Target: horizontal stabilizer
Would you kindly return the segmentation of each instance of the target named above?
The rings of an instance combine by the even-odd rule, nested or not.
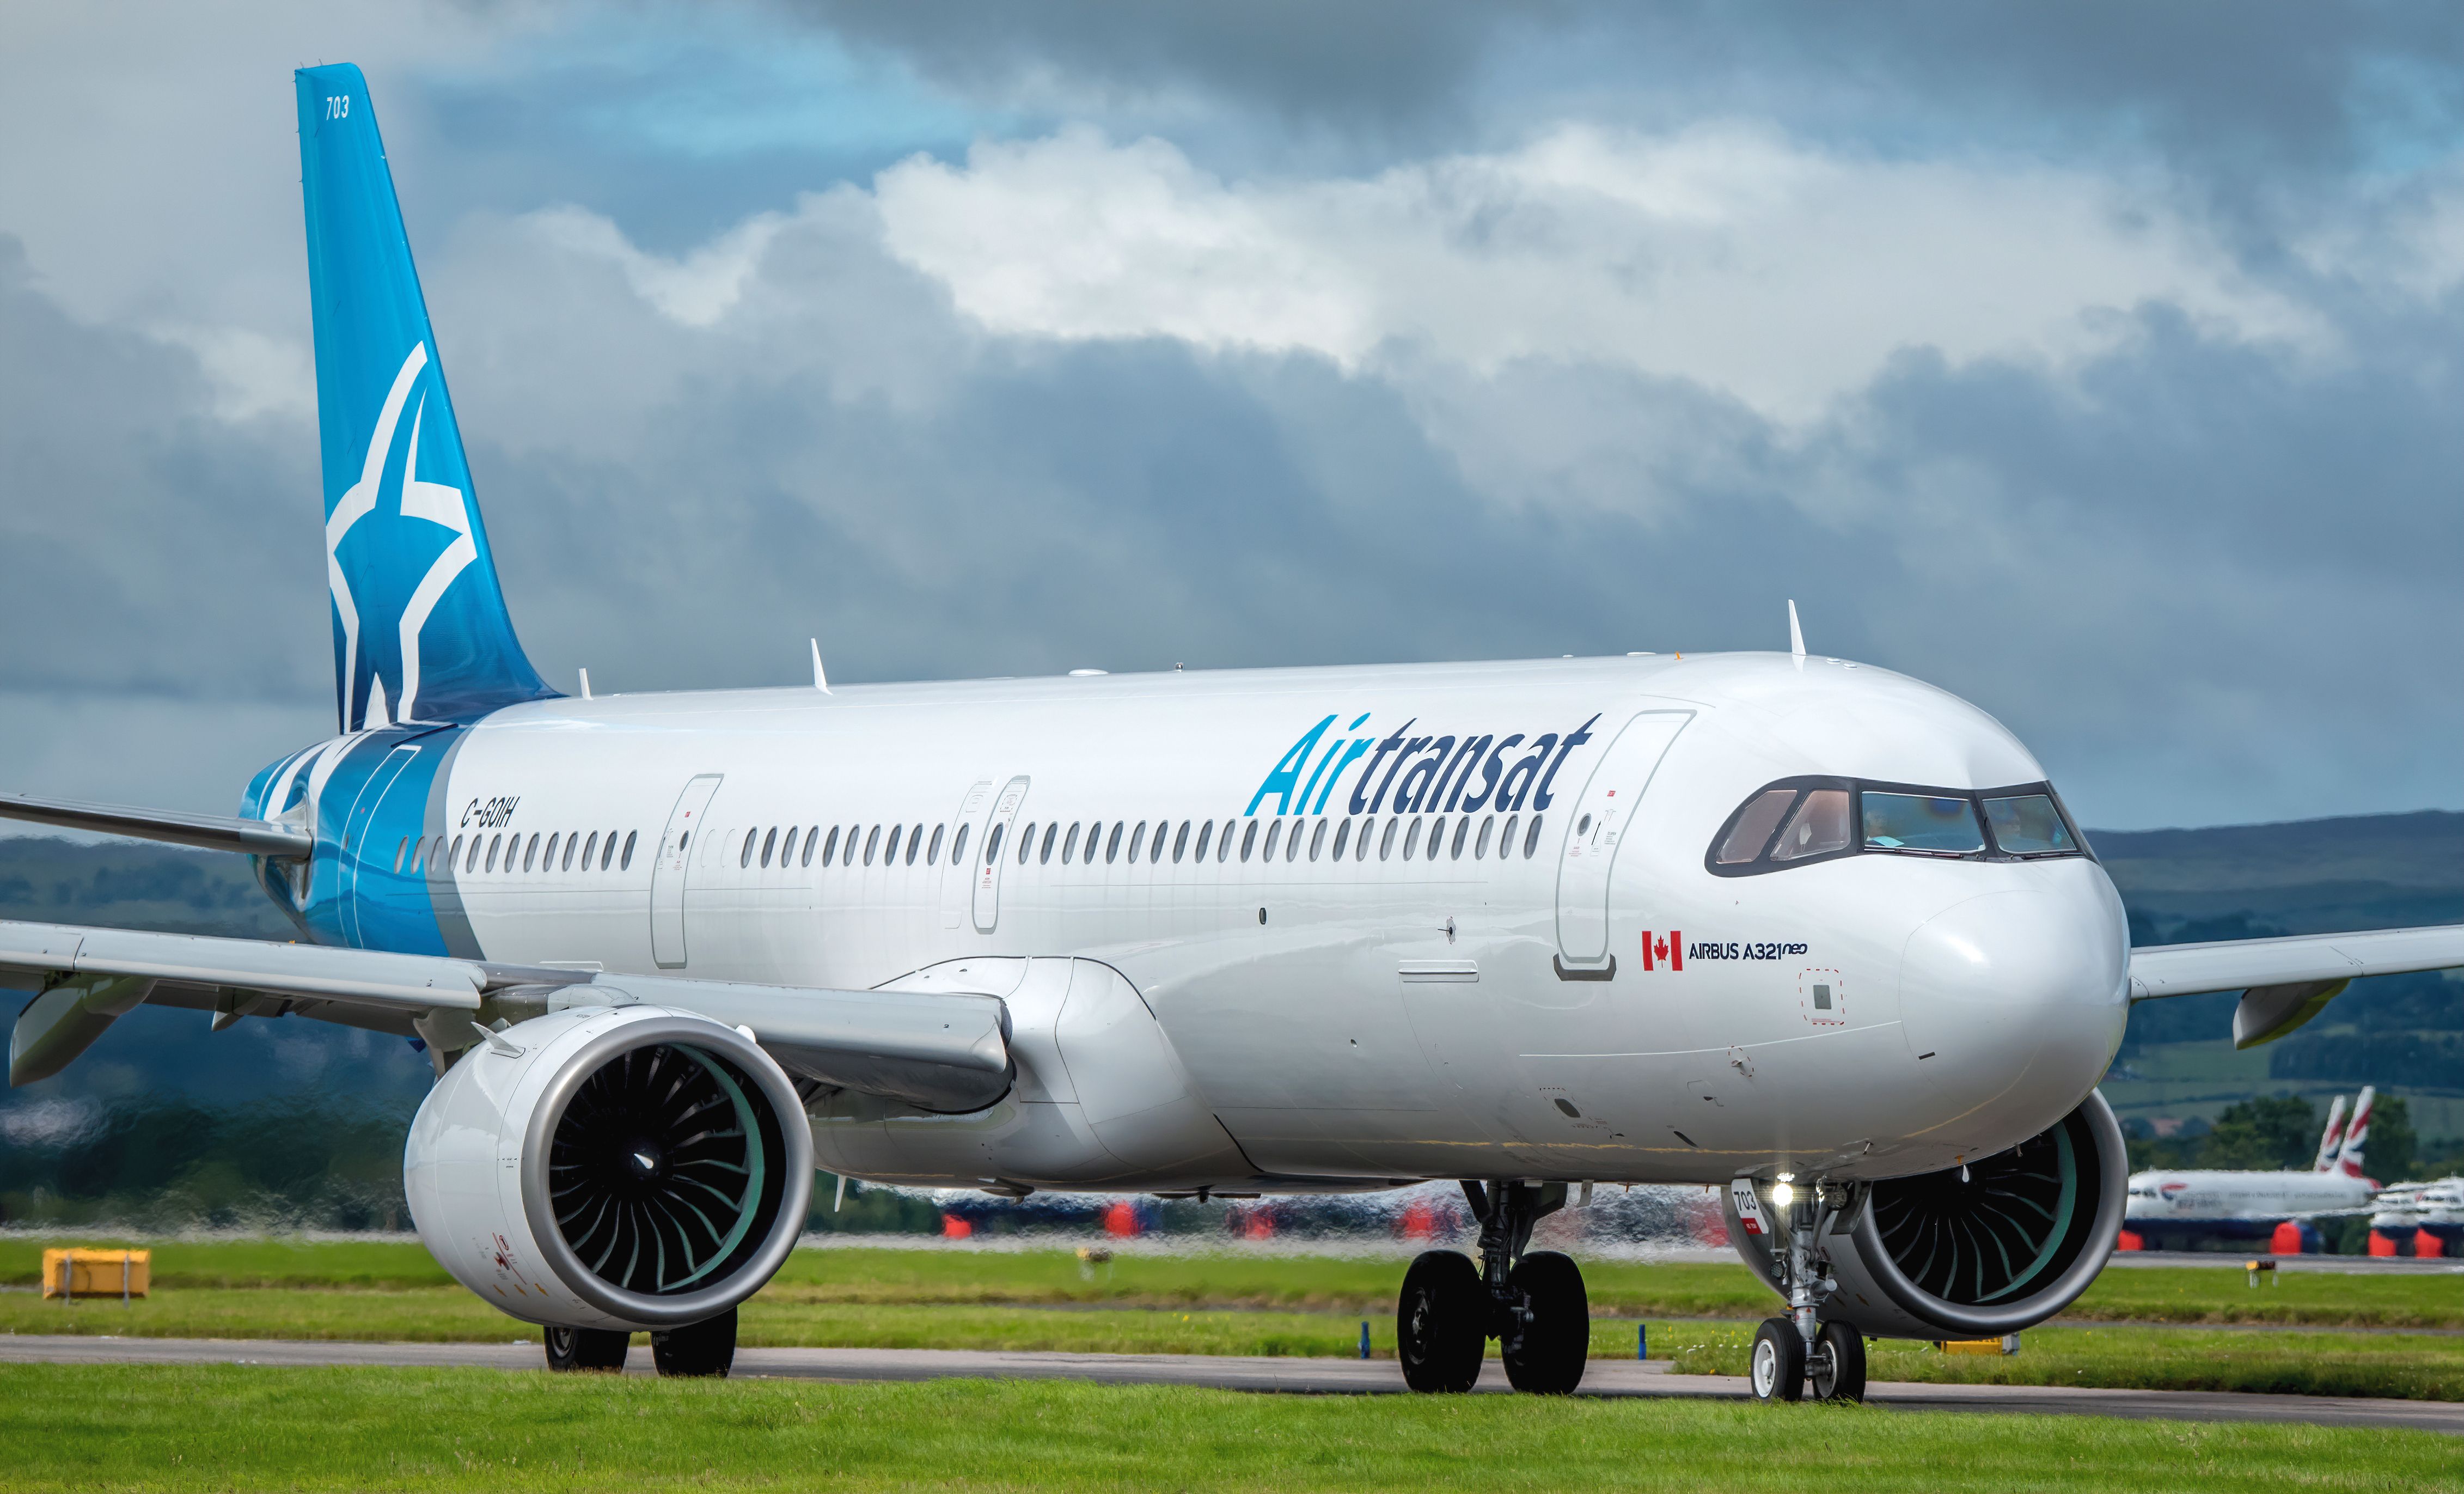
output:
[[[307,859],[314,848],[314,836],[302,829],[268,821],[190,814],[0,793],[0,817],[68,828],[280,859]]]

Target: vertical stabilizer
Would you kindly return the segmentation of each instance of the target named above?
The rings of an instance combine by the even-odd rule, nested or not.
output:
[[[2314,1166],[2314,1171],[2324,1173],[2333,1171],[2343,1139],[2344,1120],[2344,1097],[2338,1095],[2333,1098],[2317,1157]]]
[[[405,720],[467,721],[499,706],[555,694],[535,672],[513,631],[494,565],[364,79],[355,65],[303,69],[295,75],[314,328],[327,553],[341,727],[346,732]]]
[[[2338,1152],[2335,1170],[2343,1176],[2359,1178],[2364,1176],[2364,1154],[2374,1097],[2374,1087],[2364,1087],[2356,1099],[2344,1136]]]

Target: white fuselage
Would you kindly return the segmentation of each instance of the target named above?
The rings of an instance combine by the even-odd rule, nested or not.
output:
[[[2368,1205],[2377,1192],[2375,1183],[2333,1171],[2145,1171],[2130,1177],[2126,1219],[2129,1223],[2264,1222],[2305,1218],[2320,1214],[2352,1211]]]
[[[1478,1176],[1708,1182],[1770,1168],[1851,1177],[1918,1174],[2006,1149],[2070,1111],[2098,1081],[2120,1040],[2126,1007],[2126,931],[2118,896],[2095,861],[1991,862],[1869,853],[1748,878],[1713,876],[1705,855],[1733,810],[1772,780],[1821,774],[1964,790],[2039,781],[2044,771],[1997,722],[1947,694],[1884,670],[1780,654],[1040,679],[552,700],[500,710],[459,737],[403,865],[449,888],[486,958],[835,989],[936,982],[1009,998],[1021,1077],[1012,1098],[977,1116],[929,1116],[843,1095],[814,1105],[819,1163],[864,1176],[957,1183],[1233,1184],[1243,1172],[1296,1180]],[[1123,1126],[1163,1115],[1184,1143],[1111,1169],[1039,1164],[1035,1133],[1081,1135],[1098,1111]],[[1446,780],[1377,750],[1397,729],[1408,738],[1521,738]],[[1546,736],[1562,744],[1516,782],[1511,766]],[[1082,996],[1096,966],[1121,978],[1118,994]],[[629,868],[600,857],[608,837],[633,844]]]

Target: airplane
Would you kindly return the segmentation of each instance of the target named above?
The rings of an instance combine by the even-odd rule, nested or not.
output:
[[[2342,1095],[2334,1100],[2316,1163],[2311,1170],[2149,1170],[2130,1176],[2123,1230],[2157,1248],[2185,1248],[2194,1240],[2268,1238],[2282,1223],[2352,1213],[2370,1208],[2381,1185],[2364,1175],[2364,1157],[2375,1089],[2365,1086],[2357,1097],[2347,1130]]]
[[[1984,710],[1892,670],[1807,651],[1792,603],[1790,650],[830,686],[814,644],[811,686],[664,693],[561,693],[539,676],[513,630],[363,77],[343,64],[296,74],[319,406],[338,731],[258,772],[230,818],[0,797],[0,815],[241,853],[301,937],[291,943],[0,923],[0,971],[33,995],[11,1032],[11,1084],[54,1075],[136,1005],[341,1023],[412,1040],[436,1073],[406,1143],[405,1188],[420,1238],[459,1283],[542,1334],[552,1369],[620,1369],[638,1330],[665,1373],[725,1373],[741,1304],[778,1270],[806,1220],[816,1173],[1020,1197],[1046,1189],[1199,1197],[1357,1192],[1456,1179],[1479,1226],[1479,1258],[1435,1249],[1410,1263],[1397,1301],[1400,1371],[1416,1392],[1470,1390],[1493,1338],[1515,1389],[1561,1395],[1581,1382],[1590,1327],[1580,1267],[1529,1242],[1535,1221],[1612,1182],[1719,1188],[1730,1241],[1785,1305],[1756,1331],[1750,1385],[1761,1400],[1861,1396],[1867,1337],[1975,1338],[2032,1327],[2074,1301],[2106,1262],[2127,1201],[2123,1138],[2097,1089],[2134,1000],[2234,989],[2244,1045],[2298,1027],[2354,977],[2464,965],[2464,927],[2131,950],[2121,900],[2036,758]]]

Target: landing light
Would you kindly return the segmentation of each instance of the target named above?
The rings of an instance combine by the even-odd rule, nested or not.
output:
[[[1775,1205],[1782,1208],[1790,1207],[1793,1203],[1795,1191],[1790,1182],[1782,1181],[1775,1184],[1772,1191],[1772,1200]]]

